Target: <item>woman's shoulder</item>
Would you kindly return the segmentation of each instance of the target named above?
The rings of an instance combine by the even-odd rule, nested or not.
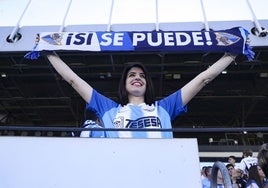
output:
[[[246,186],[246,188],[259,188],[259,187],[256,182],[256,181],[252,179],[250,180],[249,180]]]

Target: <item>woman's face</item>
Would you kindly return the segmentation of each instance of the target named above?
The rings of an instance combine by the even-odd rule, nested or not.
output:
[[[135,96],[138,97],[144,96],[146,89],[146,82],[145,75],[142,69],[138,67],[133,67],[128,71],[127,75],[125,85],[127,91],[129,95]]]
[[[258,171],[259,175],[261,178],[265,178],[265,175],[263,171],[260,166],[257,166]]]

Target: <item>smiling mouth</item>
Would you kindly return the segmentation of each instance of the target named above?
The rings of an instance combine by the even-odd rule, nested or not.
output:
[[[138,87],[142,86],[142,84],[138,82],[135,82],[131,84],[134,86],[140,86]]]

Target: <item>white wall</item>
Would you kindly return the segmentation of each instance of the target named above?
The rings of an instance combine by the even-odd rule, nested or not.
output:
[[[76,138],[23,137],[0,137],[0,146],[1,150],[0,161],[0,187],[7,188],[60,188],[93,187],[130,188],[148,188],[152,187],[156,188],[161,187],[176,188],[180,187],[195,188],[201,187],[200,178],[200,171],[197,142],[196,139],[120,139]]]

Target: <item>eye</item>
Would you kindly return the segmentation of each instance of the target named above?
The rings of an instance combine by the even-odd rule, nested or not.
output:
[[[136,74],[134,72],[130,72],[128,75],[128,77],[135,77]]]
[[[145,74],[142,73],[141,75],[140,73],[140,77],[145,79],[146,78]]]

